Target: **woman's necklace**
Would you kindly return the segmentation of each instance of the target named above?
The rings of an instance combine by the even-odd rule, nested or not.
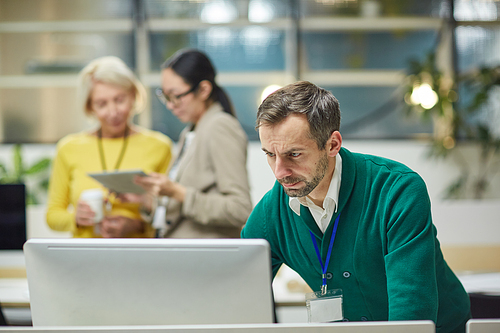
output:
[[[115,165],[114,170],[118,170],[124,156],[127,147],[128,141],[129,128],[126,126],[121,151]],[[104,151],[102,143],[102,131],[101,127],[98,131],[98,145],[100,156],[101,165],[104,172],[107,172],[107,170],[105,158]]]

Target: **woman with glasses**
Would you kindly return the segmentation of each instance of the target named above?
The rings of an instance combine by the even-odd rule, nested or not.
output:
[[[133,125],[131,121],[133,114],[143,108],[146,97],[145,89],[125,63],[117,57],[102,57],[91,62],[80,72],[78,89],[81,107],[87,115],[97,119],[98,125],[96,129],[68,135],[58,142],[56,156],[53,163],[49,187],[48,208],[46,218],[50,228],[60,231],[71,231],[75,237],[154,237],[154,229],[141,218],[139,203],[123,203],[87,174],[136,169],[140,169],[146,172],[166,172],[171,159],[171,140],[163,134]],[[99,196],[99,200],[106,202],[102,220],[96,217],[97,212],[89,204],[88,199],[81,199],[81,193],[89,193],[88,190]],[[101,202],[97,207],[103,207]]]
[[[145,177],[137,177],[136,182],[158,198],[157,202],[150,208],[154,218],[153,224],[157,230],[158,237],[191,238],[231,238],[238,237],[242,226],[246,221],[252,209],[246,165],[247,151],[247,138],[236,117],[228,96],[215,82],[215,70],[207,56],[200,51],[189,49],[180,51],[167,60],[162,66],[161,78],[162,82],[161,89],[156,90],[158,97],[175,116],[183,122],[188,124],[181,134],[178,146],[178,154],[168,174],[153,173]]]

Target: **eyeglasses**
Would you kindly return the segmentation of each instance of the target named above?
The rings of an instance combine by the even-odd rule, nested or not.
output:
[[[162,104],[166,105],[169,102],[175,105],[179,102],[181,98],[195,91],[198,87],[199,83],[195,85],[192,88],[186,92],[176,95],[169,95],[165,94],[161,88],[157,88],[155,91],[156,95]]]

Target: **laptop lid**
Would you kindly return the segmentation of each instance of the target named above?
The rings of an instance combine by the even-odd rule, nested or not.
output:
[[[32,318],[34,326],[76,326],[204,324],[273,323],[273,297],[271,287],[271,270],[269,245],[265,240],[220,239],[30,239],[24,246]]]

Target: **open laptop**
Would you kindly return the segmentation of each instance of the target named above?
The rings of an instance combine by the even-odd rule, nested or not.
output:
[[[227,324],[272,323],[274,319],[270,254],[269,245],[265,240],[223,239],[30,239],[25,243],[24,248],[33,326],[73,326]]]
[[[391,322],[342,322],[327,324],[308,324],[304,323],[294,324],[238,324],[216,325],[189,325],[157,326],[97,327],[45,327],[17,328],[13,327],[0,329],[1,333],[47,333],[51,332],[60,333],[68,333],[72,332],[85,333],[311,333],[424,333],[435,333],[435,324],[431,321],[393,321]]]

